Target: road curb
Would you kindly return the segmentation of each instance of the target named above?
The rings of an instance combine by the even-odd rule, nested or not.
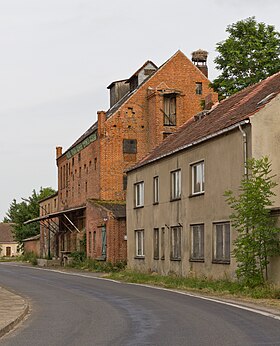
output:
[[[9,321],[0,323],[0,338],[2,337],[16,327],[25,317],[29,312],[30,307],[29,306],[28,302],[21,296],[1,287],[0,287],[2,294],[5,293],[3,294],[9,295],[10,298],[17,299],[21,299],[23,303],[21,304],[21,308],[16,312],[14,317]],[[10,307],[14,306],[13,305],[13,301],[11,301]],[[0,313],[1,311],[1,306],[0,308]]]

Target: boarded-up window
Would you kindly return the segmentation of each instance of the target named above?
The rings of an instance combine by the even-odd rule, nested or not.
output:
[[[176,95],[172,94],[167,94],[169,95],[164,95],[164,125],[169,126],[175,126],[176,124]]]
[[[137,140],[135,139],[124,139],[123,142],[123,153],[133,154],[137,153]]]

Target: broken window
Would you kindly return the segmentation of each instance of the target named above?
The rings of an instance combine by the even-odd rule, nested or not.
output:
[[[167,126],[176,126],[176,95],[174,94],[167,94],[169,95],[164,95],[164,111],[163,109],[164,115],[164,125]]]
[[[202,83],[200,82],[196,82],[196,94],[198,95],[202,95]]]
[[[135,139],[124,139],[123,142],[123,153],[134,154],[138,153],[137,152],[137,140]]]

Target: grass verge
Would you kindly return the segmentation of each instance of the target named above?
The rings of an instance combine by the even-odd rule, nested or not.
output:
[[[105,276],[108,278],[126,282],[146,284],[167,288],[188,291],[200,292],[204,294],[224,296],[225,297],[231,296],[244,298],[247,297],[257,299],[272,299],[280,301],[280,288],[268,284],[263,286],[251,287],[247,287],[237,282],[233,282],[226,280],[212,280],[196,278],[189,278],[174,276],[164,276],[153,274],[142,273],[125,270],[119,272],[111,273]]]

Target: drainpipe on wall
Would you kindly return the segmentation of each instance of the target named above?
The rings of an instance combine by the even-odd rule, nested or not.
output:
[[[245,131],[243,130],[241,125],[239,125],[239,129],[242,135],[243,139],[243,149],[244,165],[244,174],[246,178],[248,177],[247,162],[248,157],[247,148],[247,135]],[[250,122],[248,121],[246,121],[246,124]]]

